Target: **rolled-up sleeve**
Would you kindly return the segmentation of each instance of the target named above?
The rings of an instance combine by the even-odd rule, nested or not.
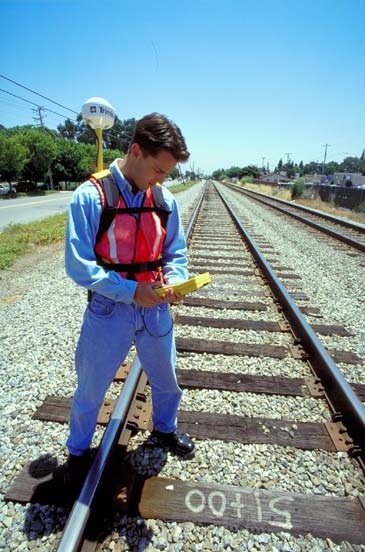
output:
[[[65,266],[67,275],[79,285],[108,297],[113,300],[128,303],[132,303],[137,284],[136,282],[122,278],[117,272],[107,271],[97,264],[94,248],[101,215],[101,203],[98,191],[92,182],[86,182],[75,191],[71,200],[69,211],[65,242]]]

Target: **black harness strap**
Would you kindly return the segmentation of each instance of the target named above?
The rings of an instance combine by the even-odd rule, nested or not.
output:
[[[108,270],[111,265],[112,270],[119,272],[125,272],[140,273],[150,271],[154,271],[158,269],[162,264],[162,258],[155,261],[151,261],[143,263],[116,264],[115,263],[111,264],[101,260],[97,263]]]
[[[99,180],[100,185],[104,191],[105,202],[106,204],[102,211],[95,243],[96,245],[101,239],[101,238],[111,225],[116,213],[115,212],[120,196],[120,192],[116,184],[114,179],[110,173],[109,175]]]

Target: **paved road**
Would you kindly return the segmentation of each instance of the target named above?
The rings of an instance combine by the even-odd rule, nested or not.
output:
[[[52,194],[47,194],[43,196],[22,197],[14,199],[0,200],[0,231],[6,226],[11,223],[23,223],[35,221],[55,214],[66,212],[73,192],[57,192]]]

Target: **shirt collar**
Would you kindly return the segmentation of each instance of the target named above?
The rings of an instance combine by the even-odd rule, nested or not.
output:
[[[128,180],[127,180],[122,172],[119,167],[119,163],[123,160],[117,157],[109,167],[110,170],[117,183],[120,193],[127,189],[132,194],[132,187]],[[141,196],[139,195],[144,195],[144,192],[139,189],[135,195],[135,197]]]
[[[109,167],[110,170],[118,186],[120,191],[122,192],[126,189],[131,192],[132,189],[130,184],[121,171],[119,167],[119,162],[123,160],[119,158],[114,160],[112,164]]]

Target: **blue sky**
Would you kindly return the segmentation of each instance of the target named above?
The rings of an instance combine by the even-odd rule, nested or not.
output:
[[[103,0],[0,0],[1,40],[0,73],[76,111],[80,110],[84,101],[93,96],[103,96],[114,106],[120,118],[140,117],[153,111],[164,113],[180,126],[191,152],[191,158],[185,166],[199,168],[208,173],[218,168],[239,165],[270,163],[272,169],[287,152],[294,161],[323,160],[324,144],[329,144],[327,158],[340,161],[349,154],[359,156],[365,146],[365,0],[255,0],[138,0]],[[0,123],[6,126],[33,123],[32,106],[0,91]],[[72,114],[0,78],[0,87],[67,116]],[[48,113],[45,123],[53,129],[65,119]]]

